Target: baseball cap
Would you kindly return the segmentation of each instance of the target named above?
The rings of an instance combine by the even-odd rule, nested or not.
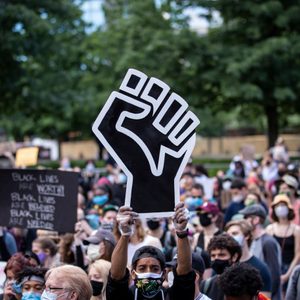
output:
[[[282,181],[296,190],[298,189],[298,184],[299,186],[297,179],[294,177],[290,175],[287,174],[282,177]]]
[[[262,205],[258,204],[255,204],[248,206],[238,212],[246,217],[251,215],[258,216],[264,219],[265,219],[267,215],[266,211],[263,207]]]
[[[96,233],[87,238],[88,239],[83,240],[83,244],[85,245],[94,244],[99,244],[103,241],[107,241],[111,243],[114,247],[116,243],[114,236],[113,235],[110,231],[102,229],[98,229]]]
[[[211,214],[216,215],[220,212],[218,206],[215,204],[210,202],[206,202],[204,203],[197,209],[198,211]]]
[[[279,194],[275,196],[272,203],[271,204],[272,209],[275,206],[280,203],[285,203],[288,207],[289,209],[293,210],[293,209],[292,205],[288,196],[284,194]]]
[[[138,260],[143,258],[150,257],[157,259],[160,263],[162,269],[163,268],[165,267],[165,256],[161,250],[153,246],[144,246],[136,250],[133,256],[131,265],[133,266]]]

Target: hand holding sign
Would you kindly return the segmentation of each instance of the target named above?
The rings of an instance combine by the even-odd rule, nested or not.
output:
[[[185,100],[175,93],[170,93],[170,88],[163,82],[155,78],[149,78],[143,73],[133,69],[129,69],[120,87],[120,91],[112,93],[93,125],[93,131],[128,177],[126,193],[125,205],[131,206],[135,211],[148,216],[172,216],[174,206],[179,200],[179,179],[195,145],[195,129],[199,122],[198,118],[188,109],[188,105]]]

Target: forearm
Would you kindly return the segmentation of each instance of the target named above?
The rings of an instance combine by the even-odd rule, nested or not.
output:
[[[128,246],[129,240],[129,236],[126,236],[122,235],[119,240],[113,252],[112,256],[111,273],[111,277],[116,280],[120,280],[121,279],[125,276],[126,272],[127,260]]]
[[[192,270],[192,254],[191,247],[189,242],[188,237],[186,237],[182,239],[178,238],[178,245],[177,264],[177,268],[176,270],[178,275],[184,275],[188,273]]]
[[[300,259],[300,254],[296,254],[293,260],[290,265],[288,270],[285,275],[287,276],[285,277],[291,277],[289,276],[293,273],[292,272],[297,264],[299,263]]]

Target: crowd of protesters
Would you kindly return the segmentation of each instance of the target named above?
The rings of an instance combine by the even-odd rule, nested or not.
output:
[[[63,233],[41,230],[0,227],[0,259],[4,264],[5,280],[2,284],[1,300],[53,299],[98,299],[183,299],[212,300],[235,299],[252,300],[256,299],[293,300],[300,299],[300,199],[298,193],[300,175],[298,165],[291,162],[283,140],[279,138],[274,148],[267,151],[260,162],[239,155],[235,156],[226,171],[219,171],[214,178],[209,178],[208,171],[202,166],[188,163],[180,181],[180,203],[176,205],[173,218],[162,218],[142,219],[129,207],[124,207],[126,177],[113,160],[107,159],[106,174],[98,174],[93,162],[88,162],[86,168],[79,173],[77,220],[73,233]],[[213,184],[209,193],[206,184],[210,179]],[[63,160],[63,169],[69,168],[68,160]]]

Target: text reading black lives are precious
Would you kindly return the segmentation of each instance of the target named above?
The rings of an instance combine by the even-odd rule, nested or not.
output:
[[[0,225],[7,226],[16,226],[31,229],[38,229],[55,230],[61,232],[73,232],[76,219],[77,191],[78,177],[76,173],[69,172],[42,170],[0,170]]]

